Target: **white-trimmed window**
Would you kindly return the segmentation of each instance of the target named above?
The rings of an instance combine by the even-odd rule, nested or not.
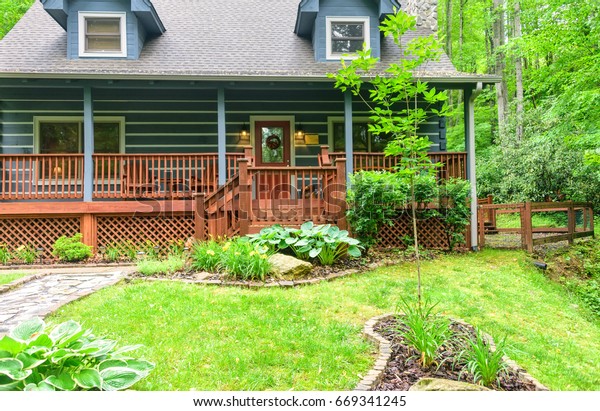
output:
[[[83,153],[83,146],[84,130],[82,117],[35,117],[34,121],[35,125],[35,143],[34,151],[39,154],[72,154]],[[94,153],[117,153],[124,152],[124,139],[125,121],[124,117],[95,117],[94,122]]]
[[[368,117],[355,117],[353,120],[353,129],[352,133],[353,149],[356,152],[383,152],[387,144],[392,139],[387,135],[375,135],[370,132],[368,126],[370,121]],[[345,125],[343,117],[328,117],[329,145],[333,152],[341,152],[345,151]]]
[[[369,17],[326,17],[326,59],[339,59],[343,57],[348,59],[352,59],[352,55],[363,48],[364,43],[366,48],[370,48],[370,36]]]
[[[127,57],[126,13],[122,12],[104,13],[90,12],[79,12],[79,57]]]

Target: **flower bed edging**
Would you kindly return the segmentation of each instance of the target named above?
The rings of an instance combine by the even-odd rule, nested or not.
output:
[[[392,314],[384,314],[370,319],[365,324],[363,331],[363,335],[368,339],[378,345],[379,354],[373,368],[358,384],[354,389],[356,391],[369,391],[374,389],[379,383],[383,377],[384,371],[391,357],[392,352],[391,347],[392,343],[373,330],[378,322],[387,320],[395,316]],[[518,365],[514,361],[504,354],[503,360],[511,371],[515,372],[521,379],[535,386],[536,391],[549,391],[549,389],[542,384]],[[492,337],[488,333],[483,333],[483,335],[492,350],[495,351],[496,347]],[[462,325],[472,326],[464,321],[451,318],[451,320]]]

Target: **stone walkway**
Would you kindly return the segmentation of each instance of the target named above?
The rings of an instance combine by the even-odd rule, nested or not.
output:
[[[57,309],[61,306],[113,284],[119,281],[132,267],[122,267],[94,268],[80,267],[76,268],[47,270],[38,272],[44,276],[21,285],[10,291],[0,294],[0,337],[20,322],[35,317],[44,317]]]

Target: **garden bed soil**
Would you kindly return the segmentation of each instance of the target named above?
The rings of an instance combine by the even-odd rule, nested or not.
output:
[[[439,364],[426,369],[422,368],[418,361],[419,357],[415,352],[404,343],[396,330],[398,326],[397,318],[392,317],[379,321],[373,329],[382,336],[391,342],[392,353],[379,384],[375,386],[374,390],[381,391],[405,391],[422,378],[436,378],[473,383],[473,377],[461,367],[454,365],[454,360],[458,355],[461,349],[460,347],[444,346],[441,355],[442,359]],[[496,390],[507,391],[534,391],[538,388],[534,383],[523,380],[517,372],[510,370],[503,372],[497,384],[491,388]],[[451,329],[455,335],[467,336],[476,334],[472,326],[451,320]]]

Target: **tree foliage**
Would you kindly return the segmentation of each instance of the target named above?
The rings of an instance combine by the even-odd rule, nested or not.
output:
[[[34,0],[0,0],[0,39],[6,35],[29,8],[33,4]]]
[[[440,0],[441,37],[449,36],[452,60],[458,70],[502,75],[508,90],[508,112],[499,125],[495,94],[487,91],[477,100],[476,117],[479,195],[492,194],[504,201],[538,200],[547,198],[595,201],[598,206],[598,181],[600,177],[600,88],[600,3],[574,0]],[[462,119],[458,116],[449,122],[449,148],[460,149],[462,144]],[[516,63],[521,61],[523,70],[523,115],[518,115]],[[506,24],[502,35],[506,41],[502,48],[494,48],[493,22],[502,19]],[[495,59],[502,52],[505,65],[503,72],[495,73]],[[515,9],[520,9],[520,19],[515,19]],[[521,29],[521,36],[516,35],[518,22]],[[460,106],[460,99],[453,99],[454,104]],[[518,133],[520,123],[523,133]]]

